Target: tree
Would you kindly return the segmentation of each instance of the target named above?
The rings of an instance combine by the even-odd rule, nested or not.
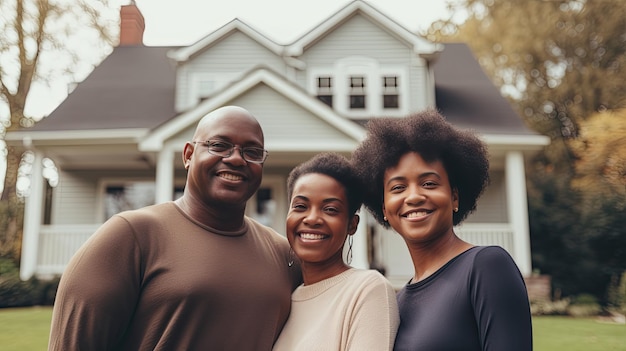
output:
[[[433,41],[462,41],[468,43],[484,69],[530,127],[551,138],[552,142],[528,166],[529,208],[533,265],[544,272],[552,275],[555,286],[566,294],[589,292],[602,296],[597,286],[606,283],[606,276],[597,274],[599,267],[598,251],[602,245],[590,248],[590,233],[594,232],[596,239],[609,235],[606,231],[598,231],[599,221],[591,221],[590,206],[582,204],[581,199],[587,199],[587,204],[595,203],[594,215],[602,215],[603,223],[618,223],[624,212],[605,211],[612,206],[591,188],[573,186],[579,181],[584,167],[576,167],[578,156],[571,140],[578,140],[588,118],[597,112],[626,108],[626,21],[626,8],[620,0],[459,0],[450,6],[467,16],[460,24],[453,19],[434,23],[425,35]],[[588,160],[585,166],[597,171],[600,165]],[[613,118],[623,120],[626,116],[620,115]]]
[[[111,49],[116,37],[116,11],[109,7],[108,1],[86,0],[2,0],[0,5],[0,85],[0,135],[3,139],[6,134],[14,130],[31,127],[42,116],[33,116],[28,113],[29,96],[37,84],[44,85],[55,80],[78,81],[88,73]],[[7,255],[15,259],[19,257],[21,234],[22,202],[16,191],[16,184],[23,150],[11,146],[3,149],[6,162],[6,171],[0,205],[0,247],[8,248],[8,252],[0,252],[0,255]]]

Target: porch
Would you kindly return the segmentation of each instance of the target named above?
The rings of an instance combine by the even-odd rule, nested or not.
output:
[[[98,228],[101,224],[90,224],[86,225],[42,225],[40,229],[35,275],[43,279],[61,275],[70,259],[83,244]],[[381,246],[374,249],[380,253],[388,278],[396,285],[405,283],[407,278],[412,275],[412,265],[404,243],[397,233],[383,231],[381,238],[372,245]],[[502,247],[510,253],[516,261],[514,233],[510,224],[481,224],[469,223],[455,229],[457,234],[465,240],[477,245],[497,245]]]

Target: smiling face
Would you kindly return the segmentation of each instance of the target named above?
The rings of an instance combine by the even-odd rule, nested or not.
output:
[[[297,179],[293,189],[290,206],[286,221],[287,237],[294,251],[301,261],[303,269],[308,265],[317,265],[327,267],[345,267],[342,256],[344,244],[348,235],[354,234],[358,224],[358,215],[349,212],[349,206],[344,187],[332,177],[317,173],[307,173]]]
[[[384,189],[383,212],[392,228],[401,235],[407,243],[414,243],[419,244],[430,243],[453,233],[453,223],[452,218],[454,208],[458,207],[458,195],[456,190],[451,189],[447,173],[441,161],[426,162],[418,153],[410,152],[401,157],[396,166],[387,169],[384,176]]]
[[[261,128],[257,121],[244,109],[233,107],[227,107],[215,111],[200,122],[193,139],[196,143],[187,143],[184,148],[183,155],[188,174],[186,187],[190,195],[200,202],[212,208],[233,208],[244,209],[247,201],[256,191],[261,184],[263,165],[245,161],[241,156],[240,148],[250,146],[263,148],[264,144],[263,135]],[[207,146],[203,142],[208,140],[220,140],[229,142],[237,146],[229,157],[222,157],[209,153]]]

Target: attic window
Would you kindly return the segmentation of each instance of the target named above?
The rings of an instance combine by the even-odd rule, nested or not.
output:
[[[388,108],[399,108],[398,82],[398,76],[383,76],[383,107],[387,109]]]
[[[332,90],[332,78],[327,76],[317,77],[317,98],[332,108],[333,103],[332,102],[333,95]]]
[[[350,78],[350,96],[349,94],[350,108],[353,109],[364,109],[366,106],[365,95],[365,78],[362,76],[354,76]]]

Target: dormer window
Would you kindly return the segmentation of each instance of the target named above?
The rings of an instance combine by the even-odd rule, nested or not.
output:
[[[353,76],[349,78],[350,82],[349,103],[350,109],[366,109],[366,103],[365,99],[366,95],[365,86],[365,77],[361,76]]]
[[[328,76],[317,77],[317,98],[332,108],[333,105],[332,78]]]
[[[394,108],[399,108],[398,78],[397,76],[383,76],[383,108],[387,109]]]

